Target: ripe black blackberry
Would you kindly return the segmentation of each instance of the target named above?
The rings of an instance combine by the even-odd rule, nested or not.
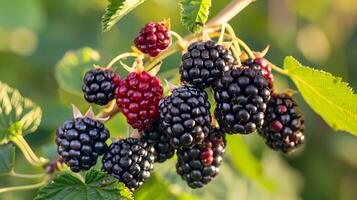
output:
[[[211,86],[212,83],[221,76],[222,72],[229,70],[230,66],[234,64],[235,60],[231,54],[230,51],[213,41],[209,41],[205,42],[195,42],[191,44],[188,48],[188,52],[182,56],[182,63],[180,68],[181,80],[183,82],[191,84],[197,87],[202,89]]]
[[[57,132],[56,142],[57,146],[57,151],[60,156],[63,160],[70,168],[74,172],[78,172],[82,170],[88,170],[96,164],[98,156],[102,155],[106,152],[108,147],[106,141],[109,137],[109,132],[102,123],[96,120],[86,117],[82,118],[77,118],[70,120],[65,121],[58,129]]]
[[[184,179],[191,188],[199,188],[210,182],[213,178],[217,176],[219,172],[219,167],[222,162],[225,151],[226,142],[224,133],[218,129],[214,129],[204,141],[204,142],[195,146],[191,148],[185,148],[177,150],[178,161],[176,165],[176,169],[178,174]]]
[[[125,184],[129,189],[133,191],[137,189],[142,185],[145,180],[149,178],[151,173],[153,169],[154,157],[154,151],[153,147],[149,145],[145,141],[134,138],[126,138],[114,142],[110,145],[109,150],[104,156],[102,161],[103,165],[102,170],[106,172]]]
[[[270,98],[270,91],[268,84],[261,71],[243,66],[244,67],[235,68],[229,71],[223,73],[222,77],[215,82],[213,86],[215,99],[217,103],[215,110],[215,116],[221,128],[228,133],[233,134],[237,133],[244,134],[252,133],[262,126],[264,121],[264,113],[266,109],[266,104]]]
[[[244,63],[245,65],[250,67],[256,69],[260,70],[268,82],[269,87],[272,89],[274,85],[274,79],[271,67],[268,65],[267,61],[263,58],[255,58],[257,59],[248,58]]]
[[[115,95],[115,89],[116,87],[114,83],[120,77],[111,70],[104,69],[98,68],[94,68],[87,72],[86,73],[84,77],[83,82],[82,90],[84,93],[84,98],[90,103],[94,103],[100,105],[105,105],[109,103],[110,101],[114,99]]]
[[[170,144],[170,138],[164,133],[163,133],[159,127],[158,123],[155,123],[151,128],[141,132],[141,139],[147,142],[154,147],[155,153],[155,162],[157,162],[161,163],[173,157],[175,150]]]
[[[210,105],[207,98],[207,93],[203,90],[188,86],[182,86],[173,90],[171,95],[164,98],[159,102],[160,124],[161,128],[166,135],[170,138],[170,143],[174,148],[191,147],[198,143],[201,143],[208,134],[210,130],[211,126]]]
[[[288,93],[279,94],[274,92],[271,99],[268,103],[267,109],[265,115],[265,121],[263,127],[259,131],[260,135],[265,139],[267,145],[273,149],[282,151],[286,153],[290,152],[295,149],[299,146],[304,142],[304,121],[297,104]]]

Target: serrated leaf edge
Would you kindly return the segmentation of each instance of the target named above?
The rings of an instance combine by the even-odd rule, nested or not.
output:
[[[102,31],[104,32],[108,31],[122,18],[138,6],[146,1],[147,0],[125,0],[121,2],[116,0],[112,0],[109,5],[108,5],[102,18]]]

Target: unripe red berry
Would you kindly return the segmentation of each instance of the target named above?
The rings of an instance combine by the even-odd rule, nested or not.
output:
[[[150,22],[143,27],[137,37],[135,38],[134,43],[137,48],[142,52],[146,54],[148,54],[152,57],[155,57],[160,54],[160,52],[164,50],[170,45],[171,41],[171,37],[166,27],[161,23]]]
[[[152,123],[157,119],[158,115],[158,104],[163,94],[163,89],[158,78],[151,75],[143,70],[142,72],[132,72],[127,75],[127,77],[116,82],[117,88],[115,94],[117,105],[120,110],[126,117],[128,122],[132,127],[140,130],[144,130],[150,128]]]

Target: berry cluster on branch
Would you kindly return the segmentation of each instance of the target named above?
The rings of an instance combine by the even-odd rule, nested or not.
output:
[[[236,37],[232,29],[228,24],[224,24],[223,28],[203,33],[203,37],[190,38],[188,46],[180,42],[183,52],[179,71],[181,86],[175,86],[168,82],[169,95],[164,96],[164,86],[156,75],[160,69],[160,65],[157,61],[161,61],[170,54],[171,33],[183,42],[179,35],[171,31],[169,24],[149,22],[140,32],[134,41],[137,53],[128,53],[117,56],[106,68],[96,67],[85,74],[83,84],[84,98],[90,103],[105,105],[110,108],[96,117],[90,112],[83,117],[79,115],[72,120],[64,122],[57,131],[58,152],[62,160],[75,172],[91,168],[97,161],[98,156],[103,155],[102,170],[125,184],[130,190],[135,191],[150,177],[155,162],[161,163],[177,155],[176,171],[191,188],[201,188],[218,175],[220,166],[224,159],[224,154],[227,143],[224,134],[236,134],[245,135],[257,132],[262,136],[269,147],[287,153],[294,150],[304,142],[304,122],[296,104],[289,93],[278,93],[274,87],[274,80],[271,68],[263,53],[253,53],[245,43]],[[117,112],[122,112],[133,129],[132,135],[126,138],[115,138],[109,147],[105,143],[109,136],[109,132],[101,122]],[[130,72],[124,77],[120,77],[111,66],[118,60]],[[121,60],[129,56],[137,57],[132,67],[125,65]],[[207,90],[213,90],[214,102],[209,101]],[[216,42],[209,38],[210,34],[221,39]],[[215,111],[211,114],[211,103]],[[117,103],[114,107],[112,101]],[[145,60],[149,61],[144,65]]]

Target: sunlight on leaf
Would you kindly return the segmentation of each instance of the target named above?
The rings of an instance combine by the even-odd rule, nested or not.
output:
[[[132,195],[128,188],[125,187],[124,184],[119,182],[114,178],[104,173],[94,170],[90,170],[92,171],[87,172],[85,177],[85,181],[84,183],[76,177],[68,173],[58,176],[53,179],[51,183],[41,189],[35,199],[36,200],[61,199],[82,200],[82,199],[91,200],[133,200]]]
[[[284,63],[284,67],[288,72],[288,74],[295,84],[303,97],[313,110],[321,116],[333,129],[345,131],[349,132],[357,136],[357,96],[349,86],[348,83],[342,81],[341,77],[336,77],[329,73],[301,65],[299,62],[292,57],[286,57]]]
[[[19,91],[15,89],[8,86],[7,84],[0,82],[0,144],[7,143],[9,138],[13,134],[27,134],[36,131],[38,127],[41,122],[42,115],[42,111],[40,107],[35,104],[30,100],[22,96]]]
[[[211,0],[180,0],[181,10],[181,20],[186,29],[194,33],[201,31],[203,26],[206,22],[208,20],[209,10],[211,6]]]
[[[108,6],[105,11],[105,13],[102,18],[102,30],[103,32],[108,31],[123,17],[133,10],[135,8],[141,4],[145,2],[145,0],[109,0],[110,4]]]

